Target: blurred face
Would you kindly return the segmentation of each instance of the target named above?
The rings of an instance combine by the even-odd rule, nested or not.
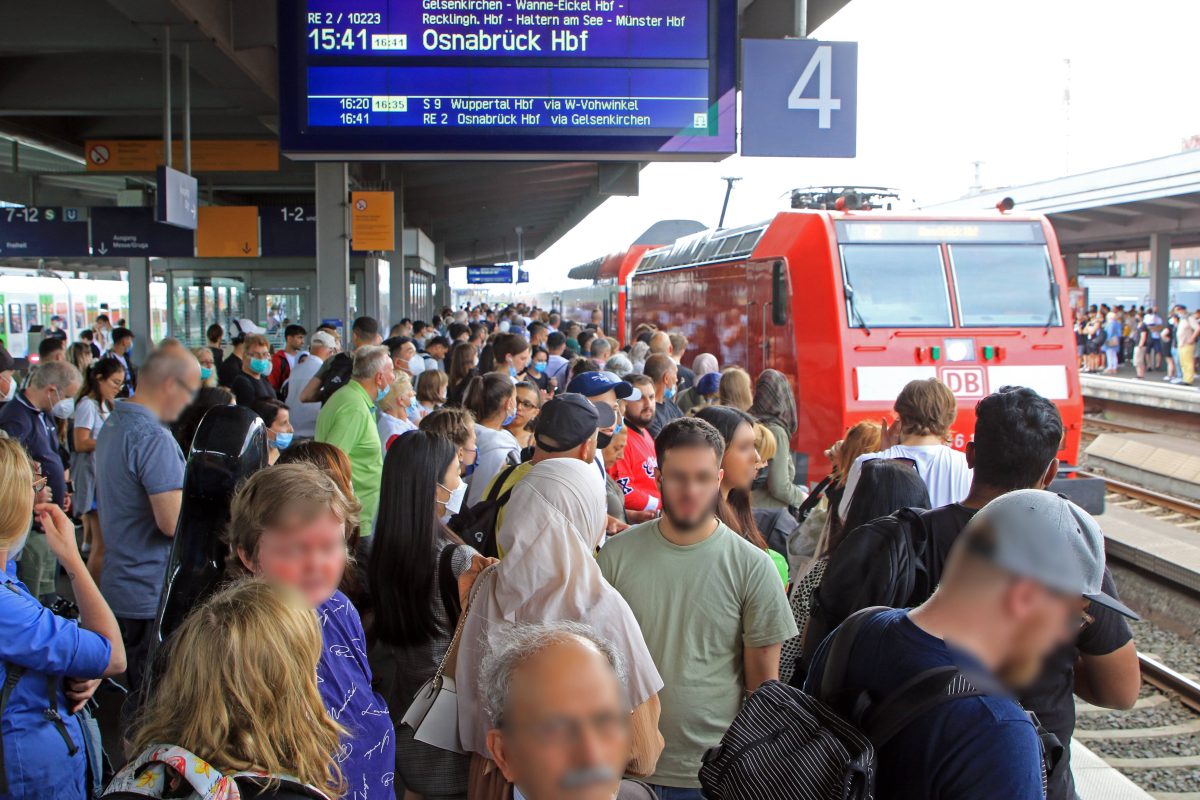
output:
[[[715,452],[710,448],[702,446],[678,447],[667,452],[656,470],[656,478],[661,494],[664,514],[677,528],[688,529],[698,527],[713,517],[723,475]]]
[[[511,366],[515,369],[518,374],[525,371],[531,357],[531,349],[527,349],[521,353],[511,356],[510,361]]]
[[[631,716],[622,689],[606,659],[592,647],[572,640],[551,646],[524,661],[512,676],[502,727],[488,732],[488,747],[504,776],[530,800],[610,800],[615,796],[629,757],[632,741],[630,729]]]
[[[459,448],[458,455],[461,465],[461,470],[464,474],[468,468],[476,463],[478,454],[476,435],[473,428],[465,445]]]
[[[122,370],[118,370],[107,378],[99,382],[98,386],[101,397],[108,402],[114,402],[117,396],[123,387],[125,382],[125,372]]]
[[[652,422],[656,407],[656,391],[654,387],[646,384],[640,384],[638,388],[643,397],[636,401],[625,401],[625,411],[627,418],[639,427],[645,428]]]
[[[292,351],[298,351],[304,349],[305,338],[304,334],[297,334],[286,338],[286,347]]]
[[[13,390],[13,384],[15,380],[13,374],[13,370],[0,371],[0,398],[7,398]]]
[[[1083,598],[1065,596],[1051,591],[1029,580],[1014,579],[1004,596],[1005,609],[1016,621],[1016,629],[1005,660],[996,668],[997,675],[1004,684],[1015,689],[1027,686],[1041,673],[1044,660],[1053,650],[1069,641],[1073,641],[1078,634],[1087,602]]]
[[[753,426],[743,422],[736,430],[732,439],[726,449],[722,464],[724,474],[722,486],[728,489],[738,489],[749,490],[758,470],[758,454],[755,447]]]
[[[215,368],[215,360],[211,351],[205,348],[196,357],[201,367],[210,369],[210,370]]]
[[[517,393],[517,412],[512,427],[524,428],[530,421],[536,417],[539,409],[539,396],[537,391],[523,388],[518,388]]]
[[[431,345],[426,349],[430,356],[437,360],[443,359],[447,351],[445,344],[438,344]]]
[[[192,358],[185,379],[171,379],[163,388],[163,395],[161,405],[161,421],[168,423],[176,421],[185,408],[193,403],[201,387],[199,363]]]
[[[245,566],[255,575],[293,587],[302,592],[309,603],[315,607],[330,598],[339,585],[346,566],[348,556],[344,523],[329,509],[310,520],[294,519],[279,527],[265,530],[260,537],[257,555],[253,559],[243,551],[239,551],[239,556]]]

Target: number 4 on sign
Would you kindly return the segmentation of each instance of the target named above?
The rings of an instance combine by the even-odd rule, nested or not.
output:
[[[832,97],[832,47],[823,45],[818,47],[788,97],[788,108],[792,110],[818,110],[818,126],[822,129],[831,128],[831,111],[841,109],[841,100]],[[819,70],[818,96],[814,98],[802,96],[813,76]]]

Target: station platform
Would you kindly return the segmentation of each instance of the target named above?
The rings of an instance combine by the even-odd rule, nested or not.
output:
[[[1109,503],[1104,514],[1097,518],[1106,537],[1106,546],[1109,556],[1130,564],[1195,591],[1200,591],[1200,538],[1196,530],[1140,512]]]
[[[1143,380],[1137,379],[1130,368],[1116,375],[1080,374],[1081,389],[1085,400],[1092,399],[1180,412],[1200,413],[1200,388],[1167,383],[1161,380],[1162,374],[1156,371]]]
[[[1071,746],[1071,764],[1077,792],[1080,800],[1148,800],[1153,797],[1078,741],[1073,739]]]
[[[1165,433],[1101,433],[1083,450],[1088,469],[1100,469],[1107,477],[1143,486],[1154,491],[1200,502],[1200,443],[1193,439]]]

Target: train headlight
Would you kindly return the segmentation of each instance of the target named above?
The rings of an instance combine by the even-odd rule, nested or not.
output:
[[[976,351],[974,339],[969,338],[962,338],[958,339],[948,339],[944,341],[945,360],[949,362],[972,362],[976,360]]]

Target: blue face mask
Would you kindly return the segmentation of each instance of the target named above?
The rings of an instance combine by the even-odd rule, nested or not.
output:
[[[258,359],[252,358],[250,361],[250,370],[261,376],[268,376],[271,370],[271,361],[268,359]]]
[[[200,376],[202,381],[206,381],[210,379],[213,374],[213,370],[210,368],[201,366],[200,371]]]
[[[287,449],[293,441],[294,433],[277,433],[274,434],[274,445],[277,449],[282,450]]]
[[[375,399],[376,404],[382,401],[389,393],[391,389],[391,385],[388,385],[379,390],[378,389]]]
[[[612,435],[615,436],[621,432],[625,427],[625,423],[622,417],[618,422],[613,431]]]
[[[547,370],[547,362],[534,362],[534,368],[536,372],[544,374]]]
[[[676,392],[675,388],[671,387],[664,390],[664,399],[669,401],[675,396]]]
[[[514,366],[510,366],[509,369],[509,373],[512,378],[516,378],[518,375],[518,373]]]
[[[509,414],[508,414],[502,423],[502,427],[506,427],[514,421],[516,417],[516,412],[515,410]]]

